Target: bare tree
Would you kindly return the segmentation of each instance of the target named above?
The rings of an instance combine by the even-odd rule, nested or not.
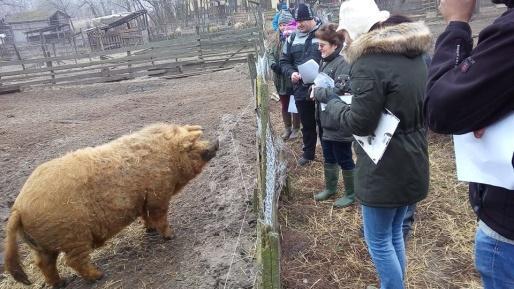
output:
[[[46,0],[45,2],[53,8],[54,8],[63,12],[69,15],[70,15],[70,10],[71,12],[73,6],[77,6],[76,5],[75,1],[71,0]]]
[[[6,16],[7,15],[13,13],[24,11],[32,8],[32,0],[0,0],[0,17]]]
[[[136,3],[133,2],[129,0],[112,0],[111,2],[113,6],[120,8],[125,11],[128,12],[132,12],[134,7]]]

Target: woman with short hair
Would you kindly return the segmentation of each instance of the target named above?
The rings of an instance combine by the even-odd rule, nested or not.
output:
[[[343,208],[353,204],[355,196],[353,182],[353,170],[355,166],[352,156],[352,146],[353,137],[350,130],[341,128],[337,119],[332,118],[324,108],[326,104],[331,97],[336,97],[349,91],[348,81],[349,66],[340,53],[343,48],[345,39],[343,33],[336,31],[338,25],[332,24],[325,24],[315,33],[319,41],[319,48],[322,58],[319,71],[326,74],[334,80],[335,87],[312,87],[312,91],[311,95],[317,102],[316,117],[319,129],[319,133],[323,151],[324,163],[324,167],[325,189],[314,197],[316,201],[322,201],[328,199],[336,194],[339,176],[339,170],[342,170],[342,174],[344,182],[345,190],[344,196],[335,201],[334,207]]]

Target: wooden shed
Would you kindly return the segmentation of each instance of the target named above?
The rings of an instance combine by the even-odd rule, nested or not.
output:
[[[97,51],[113,49],[124,47],[128,47],[142,44],[146,42],[148,38],[148,29],[147,10],[141,10],[117,17],[101,17],[102,19],[93,20],[96,26],[87,30],[86,31],[91,49],[93,51]]]
[[[42,10],[37,10],[35,11],[28,11],[7,16],[5,21],[12,29],[15,42],[19,43],[24,42],[41,42],[43,36],[46,42],[59,42],[60,40],[68,38],[69,34],[73,32],[73,28],[70,16],[59,10],[44,11]]]

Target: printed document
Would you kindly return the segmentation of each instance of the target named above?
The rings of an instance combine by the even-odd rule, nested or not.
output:
[[[511,114],[485,129],[484,135],[480,138],[476,138],[473,133],[461,135],[453,135],[457,170],[457,176],[460,181],[472,182],[486,184],[505,188],[514,191],[514,113]]]
[[[355,139],[375,164],[378,164],[382,157],[391,139],[395,132],[400,121],[396,116],[386,109],[382,114],[377,127],[373,135],[367,136],[358,136],[354,135]]]

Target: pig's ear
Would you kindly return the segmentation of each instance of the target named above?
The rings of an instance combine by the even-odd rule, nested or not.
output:
[[[196,127],[201,129],[192,129],[191,130],[187,126],[186,128],[188,131],[185,136],[184,136],[182,141],[182,145],[186,151],[191,151],[200,137],[203,135],[203,130],[202,132],[201,127],[197,126]]]
[[[183,128],[187,130],[188,132],[203,131],[203,128],[201,126],[197,125],[185,125]]]

